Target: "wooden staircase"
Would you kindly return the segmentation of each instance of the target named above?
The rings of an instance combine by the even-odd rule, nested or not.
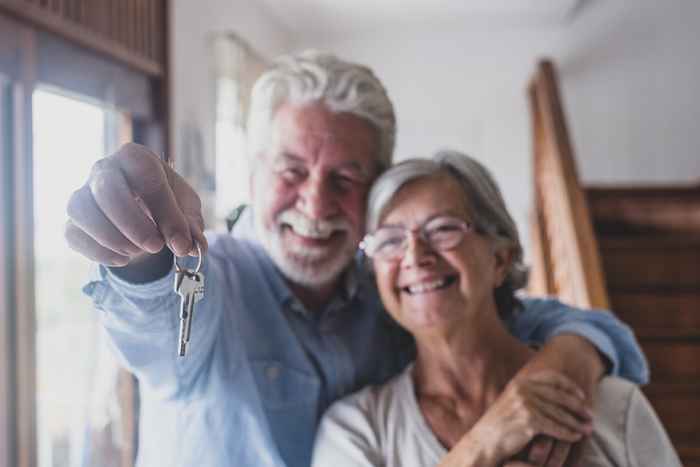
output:
[[[700,467],[700,186],[643,187],[581,187],[576,169],[573,151],[568,135],[553,64],[542,61],[529,88],[534,132],[535,206],[532,222],[533,254],[533,271],[530,287],[532,293],[558,296],[564,301],[583,307],[608,308],[633,328],[648,359],[651,370],[651,383],[643,389],[661,419],[686,467]]]

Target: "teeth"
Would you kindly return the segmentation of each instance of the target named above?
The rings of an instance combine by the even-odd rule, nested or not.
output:
[[[447,282],[447,278],[437,280],[430,282],[426,282],[413,285],[407,287],[409,293],[413,294],[422,293],[438,289],[438,288],[443,287]]]
[[[328,239],[331,235],[333,231],[329,229],[322,230],[308,225],[290,224],[290,226],[294,232],[298,234],[309,238],[320,239]]]

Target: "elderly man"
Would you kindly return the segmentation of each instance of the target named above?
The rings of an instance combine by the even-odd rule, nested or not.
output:
[[[139,466],[260,466],[267,465],[308,466],[318,419],[331,402],[367,384],[381,383],[399,372],[414,356],[413,341],[384,315],[374,283],[355,253],[364,229],[366,195],[373,180],[390,164],[395,138],[395,113],[382,85],[369,69],[319,53],[305,53],[282,59],[255,84],[249,123],[252,210],[245,212],[232,235],[205,234],[198,197],[185,181],[144,147],[130,144],[96,164],[85,185],[74,193],[69,204],[66,237],[72,247],[100,265],[99,276],[84,289],[92,297],[119,358],[140,378],[142,403],[139,454]],[[630,331],[608,314],[576,311],[553,301],[525,302],[525,309],[510,320],[509,329],[522,340],[535,343],[549,342],[524,372],[546,367],[564,372],[587,389],[602,375],[606,364],[615,373],[640,382],[647,380],[647,367]],[[206,251],[204,262],[205,296],[197,305],[187,357],[177,357],[179,297],[173,292],[172,252],[180,256],[195,252],[195,241]],[[543,463],[551,448],[545,441],[530,453],[533,461]],[[553,448],[550,463],[559,465],[566,446]]]

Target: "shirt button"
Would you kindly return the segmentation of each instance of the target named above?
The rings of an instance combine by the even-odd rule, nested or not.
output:
[[[280,369],[278,365],[271,365],[267,367],[266,371],[266,375],[269,380],[275,380],[279,377]]]

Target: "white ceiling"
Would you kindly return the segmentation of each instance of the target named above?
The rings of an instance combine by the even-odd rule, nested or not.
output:
[[[306,43],[317,41],[340,40],[388,29],[451,26],[462,24],[466,26],[482,24],[487,21],[489,25],[539,26],[563,24],[571,20],[587,0],[258,0],[271,16],[284,27],[295,40]]]

